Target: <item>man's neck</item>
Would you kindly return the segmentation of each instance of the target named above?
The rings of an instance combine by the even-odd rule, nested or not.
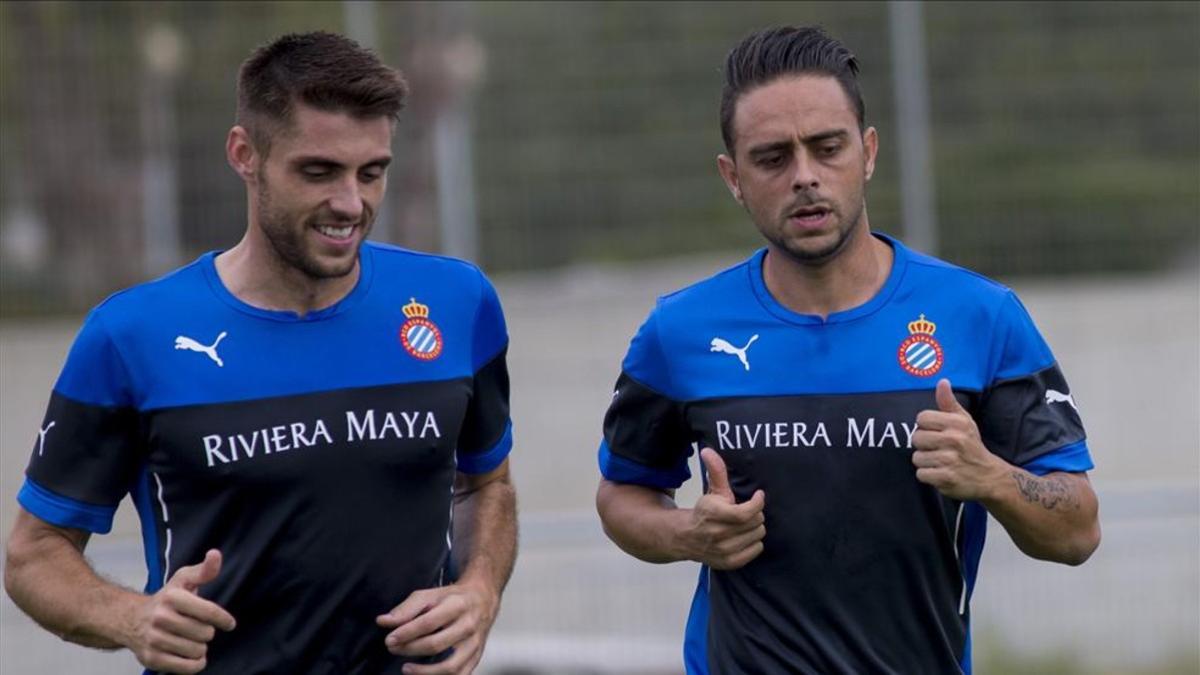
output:
[[[769,291],[776,300],[794,312],[827,318],[830,314],[848,310],[866,303],[882,288],[890,273],[895,254],[890,246],[870,234],[869,228],[864,224],[834,257],[819,264],[801,262],[770,244],[763,266],[764,281]]]
[[[215,261],[216,270],[222,283],[230,293],[246,304],[265,310],[293,312],[302,316],[334,305],[353,290],[361,273],[361,261],[357,264],[352,272],[342,277],[316,279],[282,261],[266,241],[257,241],[248,233],[236,246],[218,255]]]

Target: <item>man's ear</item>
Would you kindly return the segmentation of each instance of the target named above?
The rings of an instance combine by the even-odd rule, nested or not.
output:
[[[719,173],[730,191],[734,199],[740,204],[744,205],[735,161],[729,156],[721,153],[717,158],[717,164]]]
[[[258,153],[251,139],[248,131],[240,125],[235,125],[230,130],[227,137],[226,147],[227,161],[237,174],[246,182],[252,182],[256,180],[259,161]]]
[[[878,149],[878,134],[875,127],[868,127],[863,134],[863,141],[865,160],[865,178],[868,182],[874,173]]]

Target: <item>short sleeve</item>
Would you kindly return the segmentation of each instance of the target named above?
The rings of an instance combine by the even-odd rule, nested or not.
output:
[[[457,449],[458,471],[475,474],[492,471],[501,464],[511,451],[513,442],[510,415],[510,387],[506,359],[508,337],[506,325],[498,295],[490,282],[480,273],[481,290],[472,337],[472,395],[465,417]]]
[[[687,461],[692,449],[680,402],[672,398],[667,364],[661,347],[656,310],[645,321],[633,339],[622,365],[622,371],[615,386],[610,405],[604,419],[603,436],[599,451],[599,464],[602,475],[609,480],[661,488],[677,488],[690,477]]]
[[[996,342],[993,348],[994,373],[981,398],[978,420],[981,435],[986,446],[1008,462],[1038,474],[1054,471],[1086,472],[1094,467],[1086,442],[1086,436],[1076,401],[1054,356],[1020,301],[1010,291],[997,319]]]
[[[136,410],[133,406],[127,371],[97,308],[86,319],[70,351],[62,372],[52,392],[45,416],[36,436],[24,486],[18,495],[18,501],[27,511],[51,524],[102,533],[109,531],[117,505],[133,485],[143,457]]]

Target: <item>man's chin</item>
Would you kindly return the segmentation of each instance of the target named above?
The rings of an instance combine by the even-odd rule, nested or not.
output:
[[[841,252],[845,250],[854,235],[854,231],[834,231],[814,236],[787,238],[775,245],[792,258],[797,261],[807,265],[824,265],[837,258]]]
[[[838,238],[831,241],[827,240],[787,241],[780,248],[790,257],[799,262],[809,265],[823,265],[836,258],[844,247],[846,240]]]
[[[354,272],[357,267],[359,257],[357,248],[352,255],[342,256],[310,256],[299,268],[310,278],[316,280],[334,280],[342,278]]]
[[[353,259],[348,262],[321,266],[319,278],[331,280],[343,278],[353,273],[357,267],[357,255]]]
[[[360,239],[344,250],[334,252],[328,251],[310,250],[304,265],[304,272],[314,279],[337,279],[353,273],[357,267],[361,249],[364,239]]]

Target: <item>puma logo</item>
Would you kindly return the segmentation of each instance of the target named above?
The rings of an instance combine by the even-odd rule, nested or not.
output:
[[[717,352],[734,355],[738,358],[747,372],[750,368],[746,352],[755,341],[760,337],[755,333],[743,347],[739,348],[735,347],[727,341],[719,337],[715,337],[711,340],[710,347],[710,352]]]
[[[1072,395],[1062,393],[1052,389],[1047,389],[1045,396],[1046,404],[1049,405],[1053,403],[1067,403],[1078,412],[1078,409],[1073,399]]]
[[[45,428],[40,429],[38,433],[39,437],[38,444],[38,455],[41,456],[44,449],[45,438],[50,429],[56,425],[56,421],[50,421]]]
[[[189,337],[181,335],[176,337],[174,347],[177,351],[181,349],[199,352],[203,353],[209,356],[219,367],[223,367],[223,362],[216,350],[218,343],[228,335],[223,330],[217,337],[212,345],[206,346]]]

